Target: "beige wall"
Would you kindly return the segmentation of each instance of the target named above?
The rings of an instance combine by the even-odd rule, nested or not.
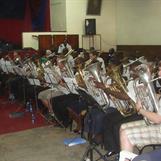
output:
[[[117,0],[116,8],[117,12],[116,25],[117,23],[117,44],[122,45],[160,45],[161,43],[161,0]]]
[[[117,46],[116,45],[116,9],[116,4],[115,0],[102,0],[101,16],[87,16],[86,13],[87,4],[87,0],[66,0],[66,24],[67,32],[62,32],[42,33],[28,33],[26,32],[22,34],[23,43],[23,47],[33,47],[34,49],[38,49],[38,40],[31,35],[48,34],[59,34],[57,33],[63,34],[67,33],[68,34],[79,34],[79,46],[82,47],[82,40],[81,38],[84,33],[85,27],[84,23],[85,19],[91,18],[95,18],[96,20],[96,30],[97,34],[101,34],[102,40],[101,38],[102,50],[106,52],[109,48]],[[95,43],[96,49],[99,45],[99,41],[97,37]],[[88,42],[88,38],[87,40],[83,40]]]
[[[51,31],[66,31],[66,1],[64,0],[50,0],[50,19],[51,27]]]

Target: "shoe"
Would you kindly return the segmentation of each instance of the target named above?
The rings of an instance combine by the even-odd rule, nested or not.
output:
[[[114,155],[117,154],[117,153],[113,151],[109,151],[108,153],[107,151],[106,157],[109,157]]]
[[[53,113],[49,113],[50,116],[55,117],[55,114]]]
[[[78,129],[74,129],[73,132],[77,134],[81,134],[81,131]]]
[[[53,118],[49,113],[44,115],[45,117],[48,121],[52,121],[53,119]]]

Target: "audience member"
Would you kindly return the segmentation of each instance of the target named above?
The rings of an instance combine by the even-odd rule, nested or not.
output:
[[[58,50],[58,54],[64,53],[63,52],[63,50],[66,49],[69,51],[72,49],[71,45],[69,44],[67,38],[65,38],[63,43],[59,45]]]

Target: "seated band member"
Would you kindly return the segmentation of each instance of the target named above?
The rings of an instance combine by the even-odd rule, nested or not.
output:
[[[21,91],[22,87],[22,81],[23,77],[22,79],[21,75],[19,75],[18,71],[14,69],[14,75],[13,75],[7,80],[6,84],[9,90],[9,100],[14,100],[20,98],[20,96],[22,96],[21,92],[23,91]],[[20,55],[17,51],[14,51],[14,52],[7,55],[7,57],[6,61],[9,61],[12,65],[17,66],[22,66],[22,59]]]
[[[153,122],[149,125],[148,126],[145,120],[140,121],[136,121],[124,124],[123,123],[120,129],[120,142],[121,146],[120,159],[118,160],[123,161],[125,161],[131,159],[126,156],[126,158],[122,155],[122,151],[133,152],[133,149],[135,146],[142,147],[149,144],[161,144],[161,112],[160,103],[159,106],[158,111],[154,112],[152,112],[148,110],[146,110],[148,107],[143,108],[142,103],[141,105],[141,100],[138,100],[137,105],[136,103],[136,108],[138,112],[138,113],[151,122]],[[158,75],[160,78],[161,74],[161,70],[158,71]],[[155,99],[160,98],[160,94],[157,98]]]
[[[103,125],[104,125],[103,133],[104,145],[106,150],[109,151],[108,156],[119,152],[119,131],[121,124],[127,122],[131,121],[138,120],[142,119],[142,116],[137,114],[138,113],[132,113],[131,115],[127,116],[126,117],[122,115],[114,105],[110,105],[110,107],[105,115],[104,121]],[[129,81],[127,87],[129,92],[127,94],[124,92],[120,92],[114,91],[113,93],[110,89],[110,83],[108,88],[104,85],[97,82],[94,83],[96,83],[96,87],[103,89],[107,95],[111,95],[117,99],[121,99],[119,100],[124,102],[128,101],[130,98],[135,101],[135,97],[133,87],[133,80]],[[135,77],[135,73],[134,68],[141,63],[137,62],[131,65],[131,74],[133,74],[133,77]],[[126,104],[122,106],[124,106],[127,104],[125,103]]]
[[[99,54],[96,50],[92,50],[89,54],[89,59],[86,63],[86,65],[88,65],[98,61],[99,62],[101,63],[102,73],[105,74],[106,74],[105,64],[103,59],[100,57],[99,58]]]
[[[40,99],[44,105],[48,110],[48,111],[51,116],[54,116],[53,109],[51,101],[51,98],[60,96],[65,94],[69,94],[69,90],[66,87],[66,85],[62,78],[61,74],[63,74],[59,71],[65,66],[59,62],[59,58],[56,59],[57,63],[58,66],[52,65],[51,69],[52,71],[52,73],[54,77],[51,78],[56,80],[54,81],[59,84],[56,84],[58,85],[53,86],[50,88],[40,92],[38,95],[38,99]]]

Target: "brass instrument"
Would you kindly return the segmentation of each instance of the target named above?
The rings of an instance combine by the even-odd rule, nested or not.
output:
[[[116,85],[120,87],[118,88],[121,88],[122,91],[127,92],[128,90],[126,85],[127,83],[123,78],[121,75],[120,67],[118,66],[112,66],[111,69],[107,69],[107,72],[110,78],[112,79],[113,83],[118,84]]]
[[[135,80],[135,82],[134,87],[137,98],[140,100],[143,107],[145,109],[152,112],[156,112],[157,113],[159,109],[159,104],[154,88],[153,84],[153,80],[157,80],[155,79],[152,80],[152,78],[150,70],[147,64],[142,64],[137,67],[137,70],[139,78]],[[152,122],[146,118],[145,119],[147,125],[152,124]]]
[[[126,68],[131,65],[138,61],[140,61],[144,59],[144,56],[142,56],[129,63],[125,65],[124,64],[124,68]]]
[[[89,73],[93,76],[96,81],[103,83],[103,81],[101,75],[100,76],[101,70],[101,63],[100,62],[96,62],[96,63],[91,64],[86,67],[85,70],[88,71],[89,71]],[[109,107],[110,103],[108,96],[104,93],[104,91],[100,89],[101,90],[97,90],[101,96],[102,98],[103,104],[106,105],[107,105],[106,108]],[[104,109],[102,106],[103,110],[105,110],[107,109]]]
[[[83,69],[82,69],[79,67],[77,67],[77,72],[78,72],[75,76],[76,81],[78,86],[87,90],[87,86],[84,79]]]
[[[65,71],[68,77],[74,78],[74,74],[71,64],[69,64],[68,60],[68,56],[73,52],[72,48],[64,57],[59,60],[59,62],[61,62],[64,66],[66,71]]]
[[[128,89],[126,87],[126,83],[124,79],[123,79],[121,75],[120,70],[117,65],[116,67],[112,67],[111,72],[110,70],[109,80],[110,78],[112,80],[112,84],[108,86],[109,94],[112,96],[111,99],[119,112],[125,117],[129,116],[135,113],[136,113],[135,102],[129,97],[127,93],[128,91]],[[129,99],[124,100],[120,98],[119,99],[119,95],[124,95]]]
[[[36,67],[36,71],[35,69],[36,73],[36,78],[40,80],[40,81],[44,81],[44,69],[42,65],[43,64],[41,64],[39,59],[37,59],[34,63]]]

